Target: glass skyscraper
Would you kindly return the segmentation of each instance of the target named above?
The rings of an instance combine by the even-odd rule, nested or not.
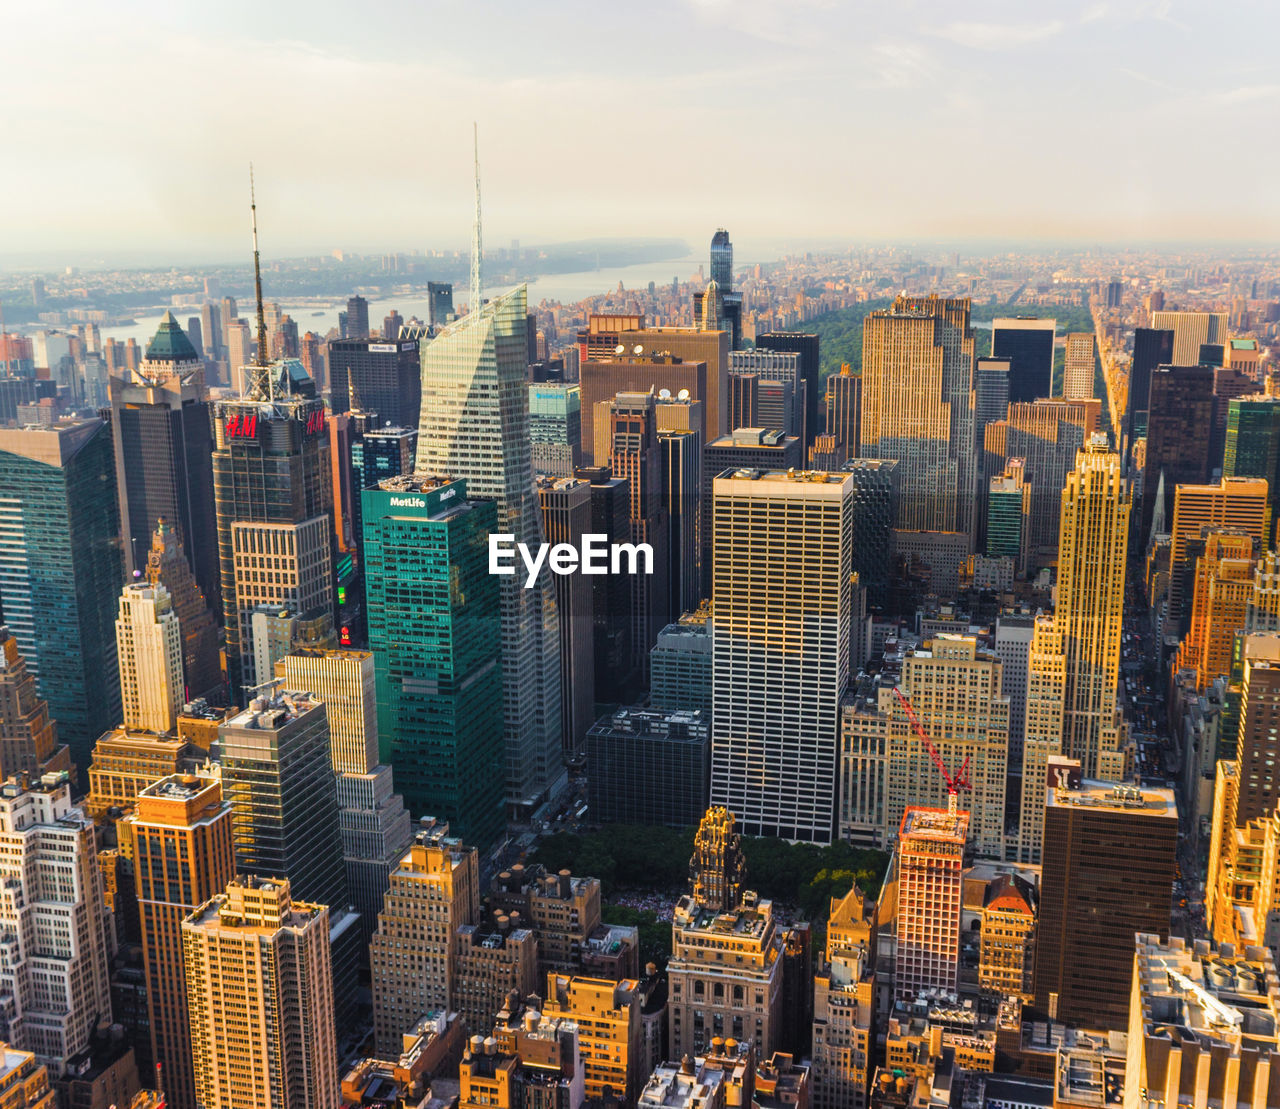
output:
[[[445,328],[422,350],[422,410],[416,470],[465,480],[468,496],[497,501],[497,530],[534,550],[543,540],[539,504],[533,483],[529,439],[529,399],[525,375],[527,360],[527,289],[522,285]],[[507,801],[527,814],[568,784],[561,753],[561,687],[558,615],[548,569],[544,566],[537,582],[527,590],[519,574],[503,577],[500,584],[502,655]]]
[[[391,765],[408,808],[415,816],[432,815],[444,820],[467,842],[485,850],[500,836],[505,823],[503,778],[494,771],[504,756],[499,580],[488,572],[488,534],[496,528],[497,512],[493,501],[468,501],[466,483],[419,475],[388,480],[363,492],[364,550],[370,646],[375,658],[380,760]]]
[[[88,767],[93,743],[101,734],[120,723],[121,706],[114,620],[123,573],[112,439],[107,422],[95,418],[44,427],[0,430],[0,607],[44,698],[77,767]]]

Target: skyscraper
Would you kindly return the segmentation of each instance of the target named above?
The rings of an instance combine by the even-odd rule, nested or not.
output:
[[[1021,316],[993,319],[991,352],[992,358],[1006,358],[1010,361],[1009,380],[1009,403],[1029,403],[1052,396],[1052,371],[1057,323],[1056,319]]]
[[[170,732],[176,725],[178,711],[184,702],[182,637],[178,619],[166,588],[145,583],[126,585],[121,595],[116,630],[122,704],[122,721],[125,727],[161,733]]]
[[[903,813],[891,873],[897,879],[894,997],[913,999],[923,990],[932,989],[954,992],[958,982],[964,855],[970,816],[969,812],[913,806]]]
[[[333,413],[341,413],[351,410],[376,413],[382,426],[413,428],[419,427],[422,380],[418,339],[370,339],[366,336],[341,339],[328,344],[329,372]]]
[[[204,904],[182,923],[197,1104],[203,1109],[231,1109],[248,1104],[288,1106],[292,1109],[329,1109],[339,1103],[338,1055],[334,1019],[335,986],[330,970],[328,909],[325,905],[292,900],[290,881],[249,877],[232,879],[223,894]]]
[[[570,477],[582,461],[580,390],[576,385],[533,384],[528,386],[530,417],[531,460],[534,472],[554,477]]]
[[[1093,332],[1069,333],[1066,337],[1063,386],[1062,396],[1067,399],[1086,399],[1094,397],[1095,342]]]
[[[900,295],[891,309],[872,312],[864,321],[861,450],[863,457],[895,459],[899,462],[900,490],[898,527],[911,530],[971,532],[975,509],[977,472],[971,403],[974,369],[974,344],[968,299],[912,298]]]
[[[113,443],[126,572],[144,569],[158,519],[164,518],[176,532],[195,577],[208,602],[215,607],[220,603],[211,454],[213,446],[204,364],[170,312],[166,313],[138,370],[110,378]]]
[[[299,361],[252,366],[250,389],[243,397],[219,402],[216,406],[214,468],[222,594],[225,613],[227,673],[234,702],[247,699],[246,691],[271,678],[269,673],[258,674],[250,626],[257,605],[277,605],[306,618],[333,612],[332,487],[329,477],[329,449],[324,406]]]
[[[502,692],[506,676],[500,631],[500,579],[488,572],[488,535],[499,528],[494,502],[468,499],[468,485],[418,474],[387,481],[363,493],[365,566],[370,645],[375,657],[381,758],[392,766],[411,812],[435,814],[452,823],[467,840],[487,849],[504,829],[503,784],[494,770],[504,760]],[[557,761],[562,739],[556,730]]]
[[[1193,364],[1156,367],[1151,379],[1146,444],[1146,456],[1142,489],[1142,526],[1138,543],[1144,550],[1151,527],[1161,475],[1165,482],[1166,500],[1162,507],[1167,519],[1172,513],[1172,496],[1175,486],[1186,483],[1203,484],[1211,478],[1209,456],[1213,408],[1212,384],[1213,372],[1211,367]]]
[[[157,1077],[174,1109],[195,1109],[196,1103],[181,926],[184,917],[216,895],[235,876],[231,806],[223,800],[221,783],[215,778],[187,775],[163,779],[139,793],[134,812],[125,818],[134,847],[136,893],[140,912],[148,1010]]]
[[[800,355],[799,374],[803,385],[804,409],[804,434],[809,438],[803,445],[805,455],[819,429],[818,411],[820,390],[820,343],[818,334],[797,332],[766,332],[756,336],[756,350],[787,352],[794,352]],[[725,428],[719,434],[731,431],[734,428]]]
[[[980,450],[984,439],[985,428],[988,424],[1007,419],[1009,414],[1012,359],[1007,358],[981,357],[976,359],[975,384],[975,442]]]
[[[162,519],[158,523],[146,561],[145,578],[152,587],[162,587],[168,592],[181,634],[185,699],[190,700],[203,697],[222,704],[224,687],[220,658],[219,630],[207,600],[195,579],[185,557],[182,545],[173,529]]]
[[[723,291],[732,290],[734,277],[733,258],[733,248],[727,230],[721,228],[716,231],[712,238],[710,252],[711,259],[710,270],[710,280],[714,280]]]
[[[1173,331],[1139,327],[1135,329],[1133,351],[1130,368],[1125,434],[1125,462],[1127,467],[1130,461],[1134,441],[1147,435],[1152,375],[1160,365],[1173,365]]]
[[[72,802],[68,776],[64,773],[43,777],[38,784],[27,778],[12,778],[0,787],[0,872],[7,893],[0,905],[0,928],[10,939],[6,973],[0,983],[0,1003],[3,1007],[3,1040],[32,1053],[56,1074],[63,1075],[68,1058],[86,1048],[99,1021],[110,1014],[108,933],[110,929],[97,865],[95,827]]]
[[[715,614],[712,802],[738,813],[745,832],[822,843],[831,842],[835,823],[839,702],[848,678],[851,652],[854,496],[856,484],[851,475],[770,471],[727,471],[714,480],[714,610]],[[792,693],[803,688],[807,693],[798,703]]]
[[[1182,642],[1174,663],[1174,672],[1186,669],[1195,672],[1196,688],[1202,690],[1216,679],[1231,674],[1234,643],[1237,632],[1246,626],[1248,604],[1253,595],[1255,539],[1247,534],[1213,531],[1204,537],[1204,552],[1197,558],[1194,572],[1189,630]]]
[[[58,744],[57,722],[50,716],[47,701],[38,695],[34,676],[29,672],[16,640],[6,627],[0,624],[0,781],[25,772],[37,778],[48,772],[70,770],[71,766],[68,747]]]
[[[1025,465],[1022,459],[1009,459],[1004,472],[991,478],[988,487],[985,549],[988,555],[994,557],[1007,557],[1013,560],[1015,573],[1024,573],[1026,566],[1027,538],[1030,509],[1031,488],[1025,479]]]
[[[824,432],[835,438],[837,461],[841,464],[859,456],[862,391],[862,377],[860,371],[854,372],[846,362],[838,372],[830,375],[826,383]]]
[[[348,299],[346,313],[347,323],[342,339],[366,339],[369,335],[368,301],[363,297],[358,295],[354,295]]]
[[[1172,364],[1179,366],[1194,366],[1200,362],[1200,347],[1205,344],[1224,345],[1227,337],[1228,313],[1222,312],[1180,311],[1167,310],[1151,312],[1151,328],[1158,330],[1170,330],[1174,333]]]
[[[435,282],[428,282],[428,325],[433,328],[440,328],[451,322],[454,316],[453,295],[453,283]]]
[[[120,721],[120,705],[114,619],[123,574],[119,541],[120,530],[109,426],[100,419],[62,422],[51,427],[0,430],[0,602],[6,622],[32,672],[77,766],[87,767],[94,739]]]
[[[1178,833],[1177,813],[1172,791],[1082,780],[1073,766],[1056,776],[1046,795],[1044,855],[1034,977],[1035,1010],[1059,1022],[1094,1028],[1119,1029],[1127,1026],[1135,932],[1152,932],[1168,938]]]
[[[1265,478],[1268,483],[1268,521],[1266,537],[1268,545],[1273,542],[1280,506],[1280,397],[1248,396],[1231,399],[1228,404],[1222,473],[1224,477],[1242,477]]]
[[[1120,469],[1119,456],[1109,450],[1105,438],[1097,435],[1082,451],[1062,493],[1056,608],[1052,618],[1037,621],[1030,650],[1021,811],[1021,861],[1033,862],[1039,859],[1047,768],[1049,757],[1060,754],[1080,761],[1086,775],[1116,782],[1125,779],[1127,734],[1117,706],[1126,560],[1131,497]]]
[[[825,951],[815,964],[814,997],[812,1103],[815,1109],[866,1109],[868,1077],[873,1068],[876,979],[875,968],[875,906],[855,884],[842,899],[831,898]]]
[[[458,927],[477,923],[480,913],[478,852],[449,834],[449,825],[438,822],[423,827],[390,879],[390,885],[369,951],[373,989],[375,1042],[381,1058],[397,1057],[403,1037],[427,1012],[456,1010],[455,979],[457,964],[455,937]]]
[[[417,470],[464,479],[470,496],[497,501],[497,530],[534,550],[542,541],[542,529],[529,452],[529,414],[526,381],[526,289],[523,285],[479,308],[438,334],[422,351],[423,387]],[[507,803],[529,812],[551,794],[560,793],[566,781],[561,758],[561,691],[558,614],[553,597],[549,571],[544,568],[531,589],[516,574],[499,581]]]

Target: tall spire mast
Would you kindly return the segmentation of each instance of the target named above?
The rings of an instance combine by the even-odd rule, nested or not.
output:
[[[257,367],[264,368],[268,365],[268,356],[264,305],[263,298],[256,216],[256,198],[252,163],[250,164],[251,208],[251,219],[257,323]],[[269,374],[257,373],[254,391],[260,391]]]
[[[475,175],[475,210],[473,232],[470,285],[470,311],[475,312],[481,307],[483,287],[480,174],[478,154],[478,125],[473,121],[473,132]]]

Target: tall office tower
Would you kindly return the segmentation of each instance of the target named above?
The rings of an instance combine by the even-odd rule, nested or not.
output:
[[[875,957],[876,906],[855,884],[843,898],[831,898],[824,954],[816,960],[812,1036],[811,1104],[814,1109],[866,1109],[868,1080],[872,1068],[876,990]]]
[[[818,410],[820,390],[820,344],[818,334],[795,332],[767,332],[756,335],[756,350],[765,351],[794,352],[800,355],[799,368],[800,378],[803,385],[805,434],[809,439],[803,444],[804,454],[819,430]],[[719,434],[734,430],[726,427]]]
[[[1120,279],[1111,279],[1106,286],[1106,308],[1120,308],[1122,303],[1124,284]]]
[[[219,584],[216,548],[209,403],[202,362],[171,314],[167,312],[138,371],[110,379],[115,469],[127,572],[144,569],[157,520],[163,516],[176,531],[201,589],[212,605],[219,604]]]
[[[135,810],[139,794],[149,786],[180,773],[190,756],[197,753],[187,742],[170,735],[159,735],[151,731],[137,732],[121,727],[103,734],[94,746],[93,759],[88,771],[90,787],[83,804],[86,813],[102,831],[114,830],[121,855],[132,858],[134,850],[128,838],[128,827],[119,827],[119,819]]]
[[[411,819],[400,794],[395,793],[392,768],[379,764],[374,659],[370,651],[298,649],[287,654],[276,666],[288,687],[312,691],[324,704],[330,728],[330,759],[337,781],[338,813],[347,886],[353,904],[360,917],[365,945],[372,935],[391,875],[412,839]]]
[[[998,1004],[1013,995],[1026,1004],[1033,999],[1032,987],[1038,890],[1034,883],[1016,874],[1006,874],[989,880],[983,892],[979,926],[978,982],[981,995]]]
[[[713,483],[725,469],[802,470],[804,465],[803,445],[798,437],[786,436],[782,432],[755,427],[735,429],[732,433],[709,441],[703,453],[702,481],[699,528],[701,543],[702,596],[710,597],[712,588],[713,554]]]
[[[1231,674],[1234,644],[1237,631],[1246,626],[1248,605],[1253,595],[1255,558],[1255,540],[1247,534],[1213,531],[1204,536],[1204,552],[1195,561],[1189,631],[1182,641],[1173,666],[1174,671],[1194,670],[1197,689],[1203,690],[1217,678]]]
[[[419,339],[396,339],[386,340],[352,337],[328,343],[329,371],[333,413],[342,413],[351,410],[377,413],[382,426],[418,428],[421,416],[422,376]]]
[[[699,907],[718,912],[731,912],[742,903],[743,883],[746,875],[745,858],[742,852],[741,835],[736,829],[734,814],[721,806],[711,806],[700,819],[689,864],[690,894]]]
[[[183,671],[181,688],[185,691],[185,700],[213,696],[220,703],[224,686],[221,666],[218,627],[204,595],[193,575],[178,536],[166,520],[160,519],[153,536],[145,567],[145,579],[152,587],[166,589],[180,629]]]
[[[644,997],[635,978],[618,981],[548,972],[543,1012],[548,1019],[573,1020],[578,1026],[586,1098],[594,1099],[617,1097],[625,1104],[633,1104],[649,1074],[641,1065],[641,1013]]]
[[[608,416],[596,412],[597,458],[607,441],[608,464],[614,476],[627,481],[630,495],[630,543],[652,547],[652,572],[630,574],[632,656],[638,661],[641,683],[648,685],[648,654],[660,629],[669,621],[669,527],[663,503],[662,459],[657,436],[655,396],[651,393],[619,393],[608,405]],[[607,428],[608,440],[601,440]]]
[[[981,357],[976,360],[975,381],[975,444],[980,450],[984,440],[985,427],[989,424],[1008,419],[1009,411],[1012,360],[1008,358]]]
[[[1001,680],[1000,693],[1009,699],[1009,734],[1008,765],[1011,775],[1021,770],[1026,717],[1029,655],[1034,625],[1034,617],[1021,615],[1001,614],[996,623],[994,650],[1001,663]]]
[[[824,432],[828,435],[834,436],[837,460],[841,466],[848,460],[857,458],[859,453],[862,394],[862,376],[860,370],[855,371],[845,362],[838,373],[831,374],[826,381]]]
[[[1169,937],[1167,944],[1156,934],[1137,934],[1135,963],[1127,981],[1130,988],[1127,1023],[1128,1060],[1113,1101],[1129,1106],[1217,1104],[1272,1109],[1280,1105],[1280,1036],[1280,987],[1272,950],[1249,942],[1227,945]]]
[[[456,971],[455,935],[458,928],[478,921],[480,913],[478,852],[450,835],[448,824],[430,823],[424,825],[390,879],[390,885],[369,950],[373,994],[375,1046],[381,1058],[396,1058],[402,1046],[402,1036],[428,1012],[457,1010],[455,979]]]
[[[61,422],[51,427],[0,429],[0,565],[0,609],[55,720],[75,766],[86,767],[94,739],[120,721],[120,705],[114,619],[123,574],[119,540],[120,531],[110,430],[102,419]]]
[[[992,323],[991,357],[1010,360],[1009,383],[1009,403],[1030,403],[1052,396],[1052,373],[1057,323],[1056,319],[1021,316],[994,319]]]
[[[242,395],[246,388],[244,367],[251,365],[254,360],[254,341],[248,320],[241,318],[231,321],[227,334],[227,360],[228,384],[235,393]]]
[[[854,483],[854,544],[853,565],[862,587],[867,590],[869,604],[878,608],[886,603],[892,554],[892,538],[899,494],[899,465],[895,459],[849,459],[842,468],[842,474],[852,475]]]
[[[709,606],[704,604],[694,611],[683,614],[679,620],[662,629],[650,654],[650,706],[658,710],[700,712],[706,720],[710,719],[712,710],[713,666],[713,626]]]
[[[820,843],[830,843],[835,828],[839,707],[849,675],[852,629],[855,480],[850,474],[790,473],[786,471],[727,471],[714,481],[714,696],[712,802],[738,814],[745,832]],[[793,695],[796,689],[807,690],[799,703]]]
[[[328,365],[326,357],[327,346],[322,338],[312,331],[308,331],[298,340],[296,355],[302,363],[307,373],[316,383],[318,392],[329,396],[332,384],[328,371]]]
[[[300,1109],[329,1109],[339,1103],[338,1051],[334,1019],[335,985],[330,972],[328,910],[325,905],[292,900],[289,880],[249,877],[232,879],[225,893],[204,904],[182,923],[182,939],[187,981],[197,1104],[204,1109],[236,1109],[241,1106],[270,1104]]]
[[[977,489],[972,400],[974,368],[974,340],[969,321],[970,308],[968,299],[911,298],[899,295],[891,309],[872,312],[863,323],[863,395],[860,451],[864,457],[896,459],[900,465],[899,529],[972,533]]]
[[[1151,379],[1143,488],[1143,525],[1139,538],[1140,546],[1144,547],[1155,509],[1156,491],[1162,474],[1165,482],[1166,496],[1163,508],[1167,516],[1171,515],[1173,489],[1180,484],[1200,484],[1210,480],[1210,444],[1213,408],[1212,384],[1213,372],[1211,367],[1193,364],[1156,367]]]
[[[399,338],[401,328],[404,324],[404,317],[394,309],[384,318],[381,329],[381,336],[384,341],[392,341]]]
[[[1074,767],[1064,769],[1046,795],[1044,850],[1034,976],[1034,1009],[1056,1021],[1092,1028],[1119,1029],[1126,1026],[1134,933],[1148,931],[1168,938],[1179,825],[1173,791],[1082,780]]]
[[[753,1043],[757,1054],[767,1056],[778,1049],[782,1037],[795,1030],[782,1027],[783,938],[770,901],[744,889],[740,903],[725,912],[699,904],[694,897],[685,895],[676,903],[673,916],[672,956],[667,965],[670,1051],[674,1057],[704,1053],[717,1037]]]
[[[391,766],[411,812],[446,818],[465,839],[486,850],[504,829],[503,783],[493,769],[503,761],[503,687],[506,677],[500,626],[500,579],[488,572],[488,535],[500,527],[493,502],[468,499],[468,484],[417,474],[390,480],[363,493],[365,573],[370,646],[375,658],[381,758]],[[526,572],[517,564],[512,579],[522,589]],[[424,666],[433,680],[423,681]],[[556,732],[557,760],[561,735]]]
[[[184,702],[182,637],[178,619],[167,589],[145,583],[133,583],[124,587],[120,599],[116,630],[123,723],[125,727],[160,733],[171,732],[175,726],[179,709]]]
[[[363,296],[354,295],[348,299],[346,312],[347,322],[346,329],[342,336],[343,339],[368,339],[369,332],[368,302]]]
[[[710,787],[710,715],[699,710],[651,708],[623,707],[597,721],[588,729],[584,749],[587,778],[587,801],[593,822],[667,826],[683,829],[698,821],[706,810]]]
[[[157,1079],[174,1109],[195,1109],[196,1104],[186,976],[182,954],[181,924],[184,917],[218,894],[235,875],[231,805],[223,800],[222,785],[216,777],[185,775],[165,778],[139,792],[134,812],[123,819],[134,847],[136,893],[140,913],[148,1014]]]
[[[536,384],[528,386],[530,439],[532,447],[531,461],[534,472],[554,477],[570,477],[582,461],[581,416],[581,399],[579,387],[568,385]]]
[[[1095,339],[1092,332],[1069,333],[1066,337],[1063,386],[1062,396],[1067,399],[1088,399],[1094,397]]]
[[[325,707],[309,692],[275,691],[254,698],[249,708],[227,719],[218,729],[223,787],[234,811],[233,834],[237,874],[288,880],[293,890],[329,908],[328,924],[340,1029],[350,1024],[363,948],[359,916],[351,911],[343,855],[336,790],[330,754],[330,733]]]
[[[1266,551],[1257,559],[1252,592],[1246,606],[1246,614],[1243,629],[1248,633],[1273,631],[1280,631],[1280,557],[1273,551]]]
[[[636,662],[632,653],[630,586],[624,574],[593,575],[592,593],[595,702],[625,704],[633,703],[639,694]],[[628,482],[612,476],[610,469],[606,466],[579,469],[574,476],[590,483],[591,509],[591,532],[606,536],[609,542],[626,542],[629,537],[630,490]]]
[[[1125,569],[1131,501],[1117,455],[1110,451],[1103,436],[1097,436],[1083,449],[1063,491],[1055,615],[1037,621],[1030,650],[1024,748],[1019,853],[1022,862],[1037,862],[1044,832],[1042,820],[1048,759],[1061,754],[1081,762],[1085,775],[1111,781],[1124,780],[1128,763],[1127,732],[1117,706]]]
[[[1135,328],[1132,359],[1130,369],[1125,431],[1126,467],[1130,462],[1133,442],[1147,435],[1152,377],[1159,366],[1174,365],[1173,352],[1174,333],[1171,329]]]
[[[1268,483],[1268,519],[1266,535],[1267,545],[1273,545],[1277,520],[1280,516],[1280,398],[1265,396],[1245,396],[1229,400],[1226,421],[1222,473],[1224,477],[1241,477],[1264,478]]]
[[[79,808],[72,805],[67,774],[46,775],[38,783],[21,776],[0,785],[0,845],[4,845],[0,870],[7,892],[0,910],[0,926],[9,938],[6,973],[0,987],[6,1041],[32,1053],[56,1075],[63,1076],[68,1058],[87,1048],[98,1022],[110,1015],[108,964],[114,949],[97,863],[95,829]]]
[[[453,292],[453,283],[435,282],[428,281],[428,323],[431,328],[440,328],[452,322],[454,317]]]
[[[1166,623],[1177,635],[1185,631],[1184,622],[1189,620],[1192,600],[1194,560],[1202,546],[1201,542],[1209,531],[1231,529],[1255,538],[1259,552],[1266,548],[1268,485],[1265,479],[1224,478],[1213,484],[1183,484],[1176,487],[1171,532],[1169,602]]]
[[[730,291],[733,286],[734,271],[733,262],[733,248],[727,230],[721,228],[716,231],[711,241],[710,256],[710,280],[714,280],[723,291]]]
[[[1172,364],[1179,366],[1193,366],[1199,363],[1201,346],[1205,344],[1225,344],[1227,340],[1228,312],[1173,311],[1151,312],[1151,328],[1158,330],[1172,330],[1174,335]]]
[[[556,601],[560,615],[560,653],[562,684],[562,749],[566,762],[578,762],[583,754],[587,731],[595,720],[594,629],[592,583],[587,575],[574,573],[556,576],[554,583]],[[579,478],[565,477],[557,479],[540,478],[538,486],[544,533],[549,544],[566,543],[580,548],[583,535],[591,531],[591,486]]]
[[[745,376],[754,377],[755,419],[751,425],[735,423],[735,426],[763,426],[797,436],[806,441],[817,434],[816,430],[809,431],[805,428],[804,383],[802,376],[801,355],[797,352],[755,350],[731,352],[729,358],[730,379]]]
[[[249,389],[243,396],[216,404],[214,470],[222,596],[225,614],[227,675],[234,703],[252,698],[248,691],[271,678],[270,673],[258,674],[250,624],[257,605],[277,605],[307,619],[333,611],[333,499],[324,405],[298,361],[251,366]]]
[[[456,968],[454,1004],[466,1029],[491,1028],[494,1016],[504,1005],[513,992],[519,997],[527,997],[538,988],[537,937],[523,922],[513,925],[506,914],[495,914],[479,923],[462,925],[455,934]]]
[[[898,901],[895,946],[894,998],[912,999],[928,988],[954,993],[957,988],[963,883],[964,851],[969,829],[970,813],[925,807],[909,807],[903,814],[890,873],[896,876]]]
[[[1005,852],[1005,799],[1007,784],[1010,699],[1001,693],[1001,661],[971,637],[943,634],[926,641],[922,650],[905,660],[899,687],[944,762],[953,769],[968,764],[973,850],[980,856],[1003,860]],[[840,796],[840,824],[852,836],[878,843],[890,843],[907,810],[920,805],[945,806],[948,801],[946,783],[936,770],[893,686],[881,686],[875,707],[861,701],[844,709]]]
[[[46,773],[71,769],[69,749],[58,742],[57,723],[49,714],[48,702],[39,696],[34,676],[29,672],[16,640],[5,625],[0,625],[0,781],[24,772],[38,778]]]
[[[220,305],[205,301],[201,308],[201,323],[205,357],[215,362],[221,359],[224,351]]]
[[[1011,404],[1007,421],[987,425],[984,438],[984,472],[993,475],[1001,473],[1009,458],[1021,458],[1025,461],[1024,473],[1031,486],[1031,511],[1027,532],[1028,560],[1033,567],[1051,564],[1057,559],[1062,490],[1080,449],[1095,430],[1100,409],[1099,402],[1066,401],[1061,399]]]
[[[584,464],[607,465],[607,458],[596,458],[597,437],[595,422],[597,407],[601,401],[610,401],[620,392],[641,392],[666,390],[669,395],[701,402],[706,434],[710,439],[721,433],[712,431],[721,420],[729,423],[730,377],[727,371],[728,352],[712,348],[709,353],[713,356],[724,353],[723,383],[717,383],[714,376],[716,364],[705,357],[695,360],[682,360],[676,356],[636,354],[613,354],[582,361],[580,368],[581,418],[581,444]],[[690,335],[724,336],[723,332],[703,333],[694,332]],[[636,343],[642,352],[647,349],[642,343]]]
[[[659,426],[658,445],[661,455],[662,505],[668,522],[668,585],[665,610],[668,620],[677,620],[683,612],[695,610],[702,596],[700,527],[703,453],[701,432],[695,429],[664,429]],[[666,406],[659,404],[659,425],[662,421],[662,411]]]
[[[526,290],[522,285],[457,322],[422,349],[422,417],[418,447],[418,471],[464,479],[470,496],[497,501],[497,530],[534,551],[542,541],[541,521],[530,463],[528,394],[525,380]],[[499,581],[502,657],[501,668],[506,754],[506,792],[508,804],[525,813],[564,788],[565,779],[561,753],[561,679],[559,663],[559,615],[555,606],[549,572],[545,566],[531,589],[517,572]]]
[[[1262,386],[1254,377],[1237,369],[1215,367],[1213,378],[1213,430],[1210,446],[1210,467],[1215,472],[1221,469],[1225,474],[1225,444],[1228,419],[1231,405],[1235,399],[1262,394]]]
[[[988,484],[985,529],[985,551],[991,557],[1007,557],[1013,560],[1015,573],[1025,573],[1027,564],[1029,528],[1031,509],[1031,487],[1026,479],[1025,460],[1012,458],[1007,460],[1002,474],[991,477]]]

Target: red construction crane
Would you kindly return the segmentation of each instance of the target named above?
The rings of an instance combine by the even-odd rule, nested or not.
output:
[[[928,752],[935,766],[945,781],[948,792],[948,808],[950,813],[954,815],[958,807],[958,791],[971,789],[971,783],[967,776],[968,756],[966,756],[960,769],[954,777],[949,773],[940,755],[915,714],[908,699],[896,685],[893,692],[902,706],[914,731]]]

